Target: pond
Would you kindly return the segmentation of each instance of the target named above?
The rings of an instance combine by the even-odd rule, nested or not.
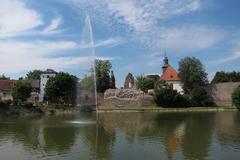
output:
[[[0,120],[0,159],[59,159],[97,159],[101,160],[105,159],[128,160],[136,159],[141,160],[152,159],[150,160],[165,159],[214,159],[218,160],[225,159],[239,159],[240,155],[240,112],[189,112],[187,113],[109,113],[89,114],[79,114],[69,115],[47,116],[40,118],[9,118]]]

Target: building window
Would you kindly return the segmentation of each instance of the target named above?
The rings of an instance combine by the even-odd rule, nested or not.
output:
[[[49,78],[49,75],[47,75],[47,78]]]

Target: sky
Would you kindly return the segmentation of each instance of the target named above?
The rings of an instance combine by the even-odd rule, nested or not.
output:
[[[86,29],[87,27],[85,23],[86,15],[90,17],[93,33],[94,44],[97,58],[111,61],[117,82],[118,87],[122,87],[126,75],[130,72],[137,76],[143,74],[162,74],[161,68],[165,50],[169,59],[169,63],[177,70],[179,60],[187,56],[199,58],[204,65],[210,80],[212,79],[216,71],[240,71],[240,25],[239,16],[240,0],[123,0],[40,0],[0,0],[0,74],[3,74],[14,79],[25,76],[28,71],[35,69],[39,69],[43,70],[51,68],[57,71],[69,72],[80,77],[88,71],[91,66],[92,55],[89,46],[86,42]]]

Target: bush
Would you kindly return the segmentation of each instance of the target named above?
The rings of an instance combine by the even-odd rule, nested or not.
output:
[[[199,86],[195,86],[191,92],[190,94],[190,98],[192,106],[208,106],[212,104],[209,98],[209,96],[207,92],[205,87]]]
[[[47,82],[45,88],[45,95],[44,100],[48,101],[53,104],[55,103],[58,104],[75,104],[76,100],[76,94],[77,90],[76,86],[78,78],[74,76],[67,73],[61,72],[60,72],[54,77],[50,77]]]
[[[232,101],[233,105],[234,105],[239,108],[240,108],[240,86],[238,87],[234,90],[234,91],[232,95]]]
[[[177,91],[170,88],[171,87],[165,87],[167,88],[156,89],[155,92],[154,99],[155,101],[158,106],[167,107],[187,107],[189,106],[189,102],[186,97],[185,97],[177,92]]]
[[[6,103],[5,103],[1,101],[0,102],[0,107],[6,107],[7,106]]]
[[[145,77],[141,75],[142,76],[138,76],[136,79],[136,83],[140,89],[146,93],[148,93],[146,92],[150,89],[154,89],[154,81],[152,79]]]
[[[19,81],[17,82],[16,82],[12,89],[11,93],[14,100],[14,101],[18,102],[22,102],[26,101],[27,98],[30,97],[31,92],[32,88],[30,84],[28,83],[24,83],[20,81]]]

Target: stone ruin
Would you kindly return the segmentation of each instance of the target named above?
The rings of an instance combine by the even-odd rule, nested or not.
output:
[[[135,83],[134,76],[130,73],[129,72],[125,79],[124,85],[124,89],[130,89],[134,88]]]
[[[140,90],[128,89],[108,89],[104,94],[104,106],[109,108],[110,107],[135,107],[150,106],[155,104],[152,96],[149,95]]]
[[[101,105],[102,108],[106,107],[106,108],[125,107],[137,107],[150,106],[155,104],[154,101],[153,97],[149,95],[144,93],[143,91],[139,90],[135,82],[134,76],[130,73],[129,72],[125,79],[124,86],[124,88],[120,89],[109,89],[105,91],[104,96],[104,101],[102,107]]]

